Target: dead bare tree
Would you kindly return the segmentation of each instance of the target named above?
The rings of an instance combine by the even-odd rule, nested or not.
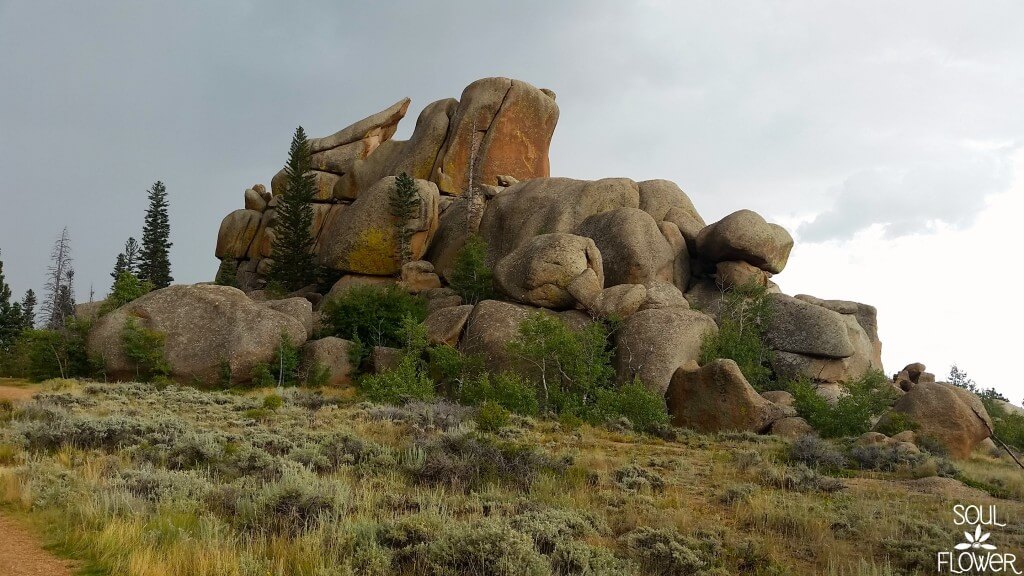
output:
[[[70,238],[67,227],[64,227],[59,238],[55,241],[51,254],[51,262],[48,268],[45,286],[46,296],[41,308],[49,328],[56,329],[64,326],[68,314],[69,304],[73,314],[73,284],[74,272],[72,265]]]

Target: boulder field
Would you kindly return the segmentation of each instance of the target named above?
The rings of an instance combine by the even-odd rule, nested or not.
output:
[[[720,329],[723,297],[740,286],[757,285],[768,290],[773,312],[764,333],[771,353],[771,368],[780,380],[802,378],[816,383],[820,394],[833,401],[843,395],[843,383],[882,368],[876,308],[862,303],[783,294],[772,278],[784,271],[795,242],[789,232],[752,211],[741,209],[708,224],[686,192],[669,180],[636,181],[622,177],[586,180],[550,176],[548,150],[560,112],[553,92],[518,80],[486,77],[467,86],[459,98],[432,102],[422,110],[408,141],[392,139],[411,102],[406,98],[330,135],[310,140],[316,189],[312,233],[316,262],[341,278],[332,286],[306,290],[287,304],[263,301],[275,231],[277,199],[286,191],[283,171],[271,177],[271,186],[254,185],[243,192],[243,207],[224,216],[216,239],[215,256],[235,273],[239,289],[214,286],[175,286],[152,293],[97,320],[89,340],[90,352],[103,358],[113,378],[132,378],[132,366],[120,351],[118,331],[129,317],[166,335],[167,358],[174,379],[215,377],[221,361],[230,362],[232,378],[244,382],[255,365],[271,358],[282,331],[300,345],[315,333],[316,308],[356,285],[395,285],[425,298],[430,313],[425,322],[430,342],[486,355],[490,369],[515,367],[507,349],[522,320],[539,311],[553,315],[575,329],[599,319],[617,318],[615,369],[619,383],[636,381],[665,398],[673,424],[705,431],[746,430],[792,437],[809,432],[786,393],[757,393],[733,361],[720,359],[699,365],[703,340]],[[922,366],[910,365],[893,380],[894,390],[903,395],[892,409],[912,416],[960,456],[989,436],[984,408],[926,374]],[[447,286],[458,253],[474,234],[483,240],[499,298],[469,305]],[[415,179],[420,211],[403,225],[410,233],[411,262],[401,262],[396,245],[397,222],[389,213],[389,193],[402,172]],[[334,337],[310,341],[303,349],[303,361],[331,368],[330,385],[345,386],[350,382],[349,342]],[[388,366],[386,350],[373,351],[381,366]],[[951,413],[957,417],[931,422],[936,413]]]

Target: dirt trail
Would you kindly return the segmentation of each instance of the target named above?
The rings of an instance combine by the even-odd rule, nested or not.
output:
[[[0,385],[0,399],[5,399],[13,401],[28,400],[39,390],[34,388],[27,388],[14,386]]]
[[[35,536],[8,518],[0,515],[0,576],[72,576],[73,563],[58,558],[43,549]]]

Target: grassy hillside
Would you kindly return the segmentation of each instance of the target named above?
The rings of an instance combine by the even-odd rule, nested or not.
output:
[[[400,407],[327,399],[316,393],[292,388],[280,397],[267,390],[241,395],[137,384],[113,385],[55,381],[37,399],[0,405],[0,496],[8,510],[35,519],[53,545],[92,564],[98,573],[137,575],[423,574],[537,575],[700,574],[934,574],[936,552],[962,541],[961,529],[953,525],[952,504],[996,502],[1008,525],[992,536],[1003,551],[1024,550],[1024,480],[1006,461],[983,455],[953,465],[940,456],[868,452],[844,444],[740,434],[700,435],[668,428],[656,436],[518,416],[497,423],[480,410],[444,403],[415,403]]]

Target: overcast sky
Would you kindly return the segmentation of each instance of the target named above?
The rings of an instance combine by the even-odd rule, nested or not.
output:
[[[90,1],[0,0],[0,247],[8,280],[17,294],[42,286],[50,246],[64,225],[69,226],[74,249],[78,301],[88,301],[90,283],[102,298],[116,254],[129,235],[139,238],[149,185],[160,178],[168,185],[171,207],[173,274],[178,282],[210,281],[216,268],[213,250],[220,218],[241,205],[245,187],[268,182],[284,161],[292,130],[301,123],[313,137],[329,134],[408,95],[414,102],[396,137],[407,137],[422,106],[439,98],[458,97],[466,83],[485,76],[510,76],[556,91],[562,113],[550,152],[553,176],[666,178],[681,184],[708,222],[745,207],[787,226],[798,240],[788,267],[776,280],[786,292],[863,301],[877,306],[887,372],[921,360],[942,377],[955,361],[983,386],[994,386],[1019,404],[1024,388],[1015,368],[1020,344],[1020,223],[1024,210],[1024,4],[1017,2],[757,2],[488,1],[412,2]]]

